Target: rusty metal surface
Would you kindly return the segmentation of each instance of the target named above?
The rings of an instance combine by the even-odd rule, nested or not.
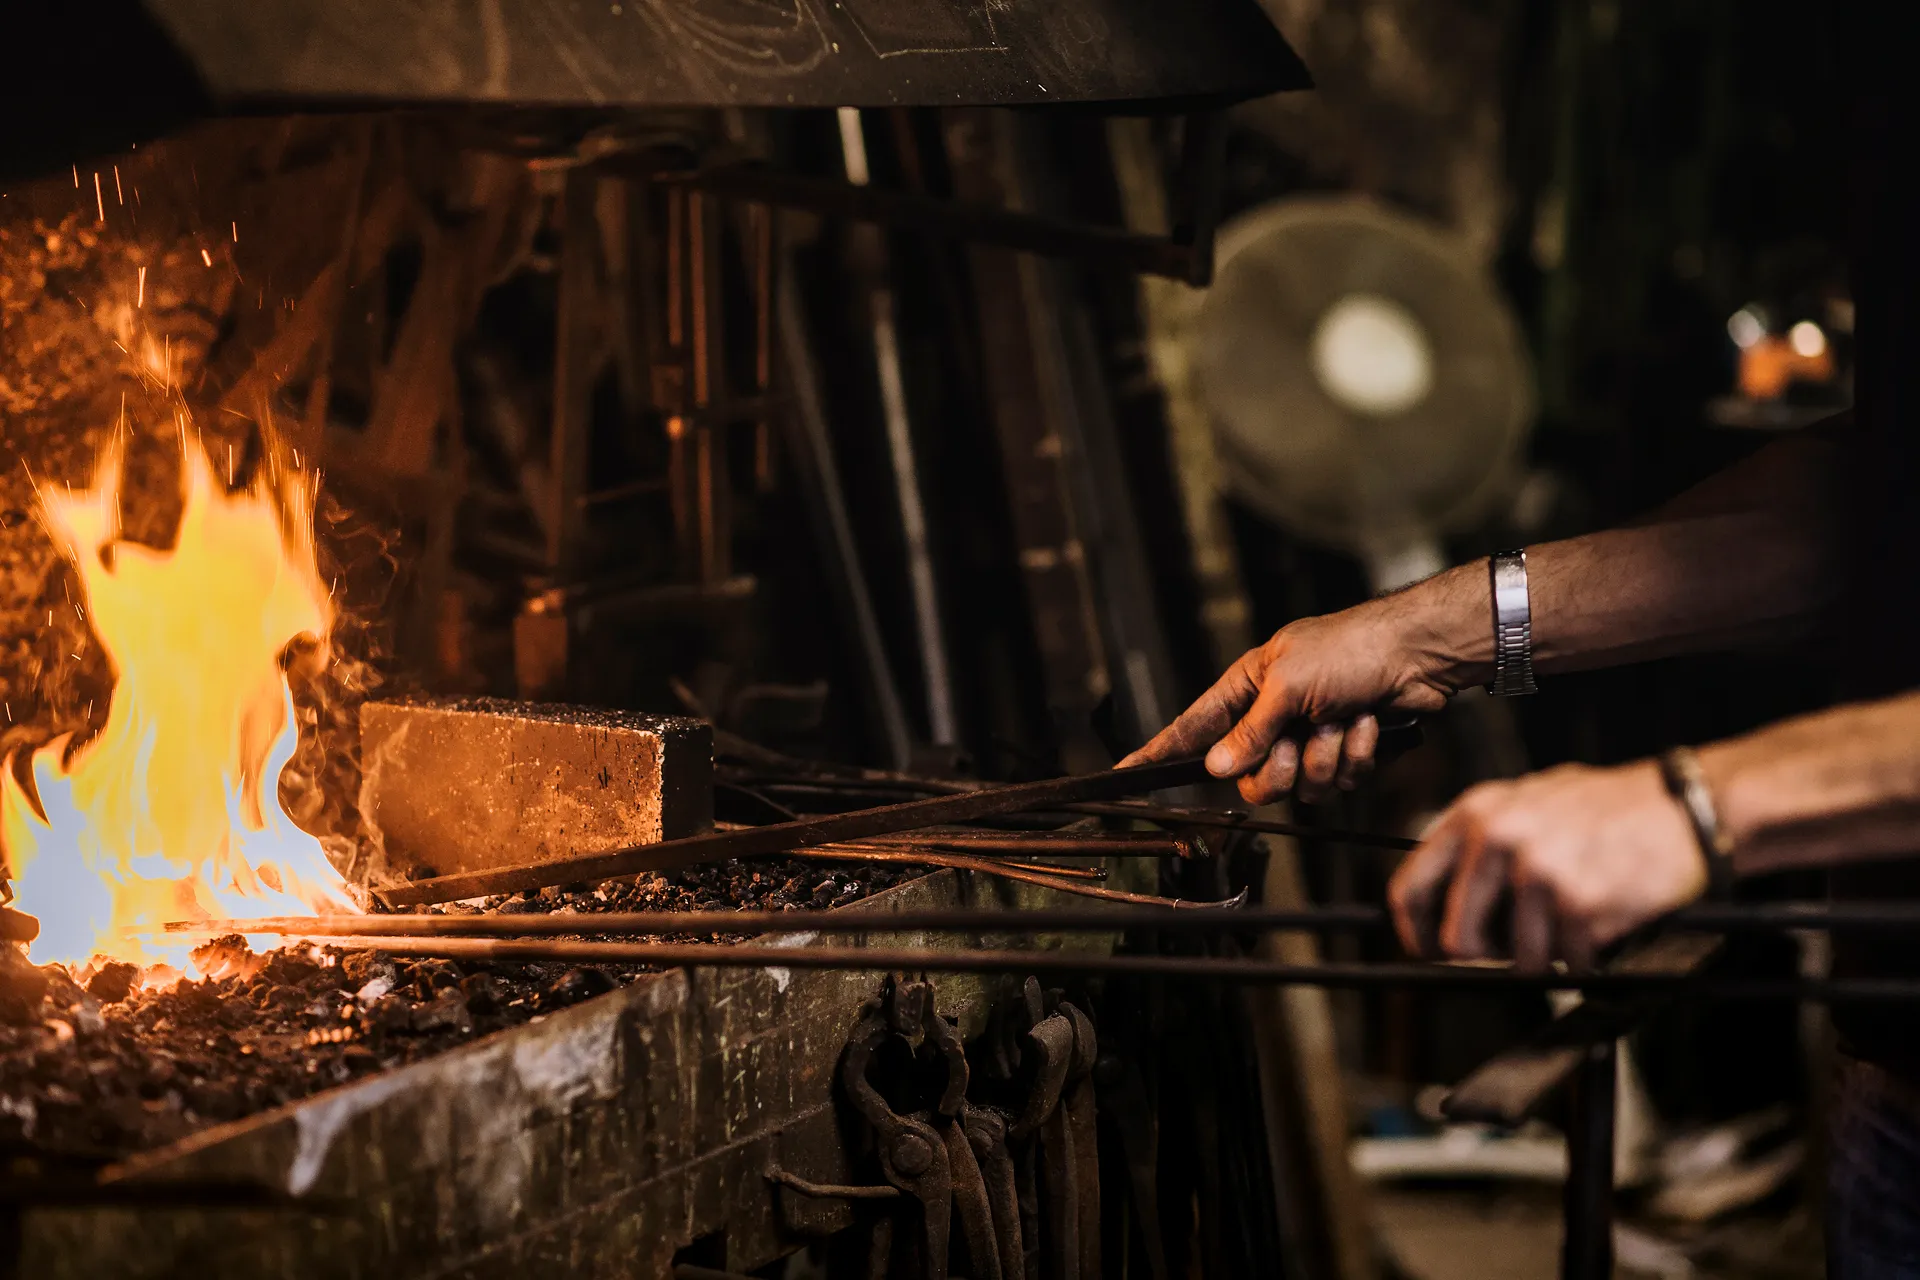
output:
[[[209,111],[458,104],[506,111],[503,138],[550,126],[555,109],[569,113],[575,131],[619,110],[640,107],[801,107],[1232,101],[1309,86],[1306,70],[1253,0],[639,0],[588,5],[569,0],[447,0],[104,0],[92,6],[34,5],[10,16],[9,47],[27,52],[0,83],[0,114],[37,122],[0,142],[0,174],[32,174],[148,138]]]
[[[666,1277],[676,1248],[724,1228],[728,1270],[750,1270],[789,1251],[799,1229],[821,1234],[849,1224],[852,1211],[843,1203],[807,1200],[765,1178],[774,1165],[817,1184],[858,1182],[841,1157],[831,1090],[843,1044],[882,974],[765,967],[736,972],[697,970],[659,974],[547,1018],[434,1059],[197,1136],[128,1163],[122,1175],[143,1178],[250,1178],[291,1191],[346,1199],[353,1212],[332,1221],[187,1213],[157,1217],[104,1211],[26,1213],[22,1273],[45,1277],[304,1277],[525,1276],[531,1266],[552,1274]],[[1002,888],[943,871],[843,910],[860,913],[951,906],[1037,906],[1057,901],[1041,890]],[[1007,984],[952,976],[939,982],[936,1006],[969,1037],[982,1031],[989,996]],[[1064,945],[1105,947],[1105,938]]]
[[[698,720],[489,699],[373,702],[361,708],[361,808],[375,852],[372,866],[394,879],[486,870],[529,861],[549,861],[692,835],[711,826],[712,731]]]
[[[1306,86],[1304,68],[1251,0],[848,0],[830,5],[813,0],[629,0],[624,4],[583,5],[560,0],[422,5],[380,0],[258,0],[209,4],[201,0],[145,0],[143,7],[191,61],[215,97],[614,106],[877,106],[967,103],[1016,104],[1205,96],[1240,98]]]

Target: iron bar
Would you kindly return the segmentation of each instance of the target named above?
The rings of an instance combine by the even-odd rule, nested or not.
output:
[[[555,936],[575,934],[646,936],[712,933],[755,935],[807,932],[841,934],[905,932],[1018,933],[1121,932],[1144,928],[1177,934],[1278,931],[1330,932],[1386,928],[1390,921],[1385,909],[1363,904],[1301,908],[1244,906],[1230,912],[1174,910],[1166,898],[1159,906],[1105,908],[1049,907],[1026,909],[921,909],[883,913],[856,911],[708,911],[439,915],[408,914],[344,915],[169,922],[162,927],[168,932],[386,936]],[[1661,923],[1670,927],[1713,932],[1800,930],[1870,931],[1920,929],[1920,903],[1784,903],[1697,907],[1678,910]]]
[[[905,847],[963,852],[1086,857],[1172,857],[1189,858],[1208,855],[1204,845],[1190,837],[1151,833],[1004,831],[963,830],[869,837],[856,843],[862,846]]]
[[[517,867],[433,878],[377,891],[388,906],[415,905],[614,878],[733,857],[763,856],[849,840],[961,822],[1088,799],[1104,799],[1200,782],[1209,776],[1199,758],[1181,760],[916,800],[888,806],[735,831],[714,833]]]
[[[1920,1000],[1920,982],[1895,979],[1757,979],[1683,978],[1641,973],[1528,973],[1497,965],[1421,963],[1344,963],[1302,964],[1211,956],[1113,955],[1056,950],[953,950],[919,947],[823,947],[807,945],[712,943],[662,943],[458,937],[386,937],[349,935],[330,939],[332,945],[396,955],[487,962],[655,965],[670,968],[757,968],[970,973],[1023,973],[1038,976],[1126,977],[1232,981],[1252,985],[1292,985],[1350,989],[1387,988],[1540,991],[1566,990],[1600,994],[1657,992],[1674,996],[1840,1002]],[[809,932],[804,924],[793,932],[802,941]]]
[[[1567,1141],[1569,1169],[1563,1188],[1562,1280],[1610,1280],[1614,1273],[1612,1243],[1618,1041],[1605,1040],[1585,1046],[1572,1080]]]
[[[958,731],[946,638],[942,627],[930,529],[908,404],[898,334],[894,291],[887,278],[887,246],[877,230],[865,227],[850,250],[867,305],[884,434],[893,474],[898,517],[904,543],[914,631],[918,649],[930,740],[938,746],[957,742]],[[866,189],[871,179],[861,111],[844,106],[837,112],[848,189]]]
[[[1044,931],[1114,933],[1144,928],[1176,933],[1215,933],[1224,927],[1251,931],[1269,929],[1340,929],[1384,924],[1384,914],[1369,906],[1297,910],[1246,906],[1229,912],[1174,910],[1165,907],[1008,909],[925,909],[883,913],[854,910],[812,911],[709,911],[558,914],[410,915],[345,915],[170,922],[163,927],[167,932],[281,934],[317,937],[335,935],[382,936],[658,936],[712,933],[754,935],[802,933],[871,934],[904,932],[1023,933]]]
[[[961,853],[859,845],[809,847],[801,856],[818,860],[894,865],[944,867],[998,874],[1002,872],[1022,872],[1046,876],[1056,879],[1104,879],[1105,868],[1076,867],[980,858]]]
[[[903,768],[911,756],[911,737],[898,688],[879,628],[871,593],[860,558],[834,456],[829,426],[807,323],[801,304],[791,251],[783,250],[775,302],[783,371],[794,402],[792,411],[778,416],[787,437],[787,460],[794,468],[842,619],[846,619],[857,660],[853,665],[863,673],[862,691],[889,759]]]

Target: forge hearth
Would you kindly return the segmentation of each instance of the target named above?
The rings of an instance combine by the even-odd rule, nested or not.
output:
[[[123,1156],[164,1146],[204,1127],[238,1119],[449,1051],[484,1035],[524,1024],[633,981],[645,967],[551,963],[504,965],[406,959],[362,951],[299,947],[253,956],[240,938],[212,939],[195,954],[202,971],[225,975],[146,994],[132,988],[133,966],[105,965],[81,987],[53,965],[38,969],[15,961],[0,979],[0,1097],[0,1140],[25,1151]],[[519,895],[491,904],[490,910],[580,912],[582,933],[591,933],[593,913],[617,910],[785,909],[855,901],[911,877],[910,869],[850,867],[839,871],[790,862],[709,868],[576,894]]]
[[[833,1080],[850,1029],[886,974],[768,969],[645,973],[620,988],[548,1011],[428,1058],[372,1074],[247,1118],[206,1128],[124,1161],[114,1175],[132,1179],[242,1178],[333,1203],[337,1213],[183,1211],[158,1216],[99,1210],[30,1211],[23,1216],[22,1273],[48,1277],[353,1276],[524,1275],[531,1266],[577,1275],[669,1276],[675,1252],[701,1239],[736,1271],[756,1267],[853,1222],[845,1202],[793,1197],[765,1177],[775,1167],[823,1184],[854,1180],[840,1135]],[[942,870],[843,909],[876,913],[936,906],[1039,906],[1060,900],[1052,891],[992,884]],[[938,1006],[967,1038],[982,1031],[990,1004],[1015,981],[953,978],[938,985]],[[870,945],[926,945],[928,938],[875,933]],[[943,945],[1008,945],[998,937]],[[1104,946],[1096,937],[1066,945]]]
[[[151,994],[132,989],[129,966],[102,967],[82,989],[55,966],[16,965],[2,980],[10,1023],[0,1028],[0,1124],[14,1149],[49,1158],[111,1159],[110,1181],[238,1180],[304,1201],[316,1210],[30,1210],[22,1217],[21,1273],[54,1276],[369,1276],[510,1275],[536,1264],[584,1275],[664,1276],[689,1245],[737,1270],[760,1266],[854,1223],[848,1203],[795,1196],[766,1178],[776,1168],[824,1185],[856,1181],[834,1078],[849,1033],[887,973],[793,969],[650,971],[641,966],[406,959],[369,951],[303,945],[256,956],[235,936],[207,941],[193,956],[208,978]],[[377,878],[557,859],[710,826],[712,761],[708,726],[691,721],[472,699],[381,703],[364,707],[361,807],[376,854],[355,860]],[[587,937],[599,912],[747,909],[793,911],[792,946],[811,945],[805,917],[820,908],[882,913],[924,907],[1053,905],[1058,893],[948,870],[783,858],[724,863],[570,889],[555,888],[432,908],[435,913],[571,912]],[[943,979],[938,1004],[965,1038],[983,1030],[990,1006],[1018,985],[1015,977]],[[943,939],[939,946],[1036,945],[1022,938]],[[868,945],[928,945],[929,938],[875,932]],[[1098,936],[1060,945],[1106,946]]]

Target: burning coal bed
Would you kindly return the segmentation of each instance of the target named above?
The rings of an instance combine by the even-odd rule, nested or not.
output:
[[[414,960],[302,943],[256,956],[238,934],[189,950],[164,935],[166,922],[356,912],[361,898],[312,833],[292,820],[279,784],[300,743],[292,674],[333,663],[334,594],[319,569],[313,532],[317,478],[284,443],[263,434],[263,461],[246,480],[212,457],[178,406],[180,519],[168,546],[131,541],[124,534],[121,436],[102,449],[88,488],[38,487],[39,524],[73,570],[62,596],[108,660],[114,682],[92,733],[62,735],[9,759],[0,771],[0,853],[14,897],[6,923],[39,922],[32,942],[0,941],[0,1144],[16,1155],[114,1159],[444,1051],[609,991],[643,973],[642,967]],[[795,860],[712,867],[589,888],[458,905],[440,910],[577,912],[589,937],[591,915],[603,911],[819,908],[844,904],[897,883],[915,869],[855,864],[828,869]]]
[[[257,955],[236,935],[211,941],[193,953],[194,967],[208,977],[143,991],[135,965],[109,962],[72,971],[60,964],[31,965],[12,944],[0,944],[0,1144],[16,1152],[112,1157],[161,1146],[203,1126],[238,1119],[368,1075],[417,1061],[601,994],[650,971],[648,967],[409,959],[372,951],[301,945]],[[572,892],[552,889],[443,910],[498,913],[576,912],[587,938],[596,912],[750,909],[795,911],[845,905],[921,873],[916,867],[850,865],[831,868],[789,860],[727,863]],[[729,940],[688,934],[678,941]]]

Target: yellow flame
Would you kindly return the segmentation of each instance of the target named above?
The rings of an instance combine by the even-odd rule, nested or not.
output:
[[[105,727],[67,761],[65,738],[36,751],[30,765],[44,821],[9,770],[0,782],[0,829],[20,907],[42,921],[33,958],[79,963],[95,956],[185,966],[185,947],[161,947],[126,932],[154,929],[165,920],[351,910],[344,883],[315,839],[288,820],[277,799],[278,778],[296,746],[297,730],[281,655],[303,635],[324,646],[333,619],[329,594],[319,577],[312,540],[314,489],[305,474],[283,474],[272,492],[262,480],[233,493],[218,481],[201,447],[187,447],[182,467],[183,509],[174,546],[164,551],[119,539],[121,451],[111,446],[100,460],[90,489],[43,492],[42,522],[77,570],[86,596],[81,605],[116,675]]]

